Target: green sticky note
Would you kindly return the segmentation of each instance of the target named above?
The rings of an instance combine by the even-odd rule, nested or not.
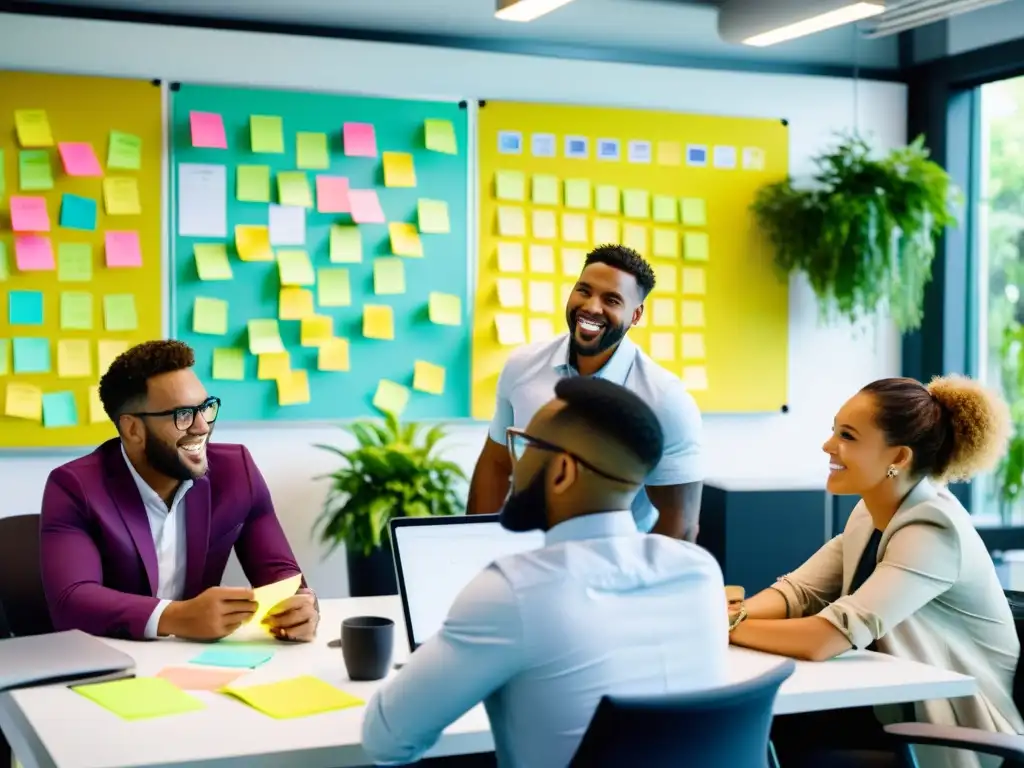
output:
[[[621,211],[620,194],[618,187],[610,185],[599,185],[596,189],[595,198],[595,207],[598,212],[618,215]]]
[[[228,304],[225,300],[202,297],[195,297],[193,309],[193,331],[196,333],[214,335],[223,335],[227,333],[228,319]]]
[[[10,275],[10,270],[7,247],[5,242],[0,241],[0,282],[3,282],[9,279]]]
[[[687,232],[684,236],[684,259],[694,261],[709,261],[709,242],[708,235],[704,233]]]
[[[495,179],[495,195],[499,200],[519,201],[523,201],[525,197],[525,175],[519,171],[511,171],[503,170],[497,172]]]
[[[646,219],[650,217],[650,194],[645,190],[625,190],[623,193],[623,208],[624,214],[627,218],[642,219]]]
[[[203,281],[210,281],[231,280],[233,276],[232,270],[229,262],[226,245],[221,243],[205,243],[194,245],[193,249],[197,272],[199,279]]]
[[[311,261],[306,251],[295,249],[283,249],[278,251],[277,257],[279,269],[279,278],[282,286],[303,286],[314,285],[315,277]]]
[[[399,257],[383,257],[374,259],[373,269],[374,281],[374,292],[378,295],[393,295],[404,294],[406,290],[404,267],[403,259]]]
[[[277,176],[279,201],[283,205],[308,208],[312,208],[313,204],[312,192],[305,172],[299,171],[279,172]]]
[[[246,202],[270,203],[270,166],[252,165],[238,165],[237,170],[237,177],[236,196],[239,201]]]
[[[590,209],[591,205],[591,184],[589,180],[585,179],[567,179],[565,182],[565,207],[575,209]]]
[[[43,394],[42,402],[43,408],[43,425],[48,428],[57,427],[76,426],[78,423],[77,410],[74,393],[69,391]]]
[[[330,235],[330,262],[335,263],[358,263],[362,261],[362,243],[358,227],[347,225],[332,225]]]
[[[428,315],[431,323],[440,325],[459,326],[462,322],[461,298],[457,295],[431,291],[428,298]]]
[[[393,413],[397,418],[401,416],[409,401],[410,395],[409,388],[386,379],[380,379],[372,402],[375,407],[382,411]]]
[[[706,216],[706,205],[704,200],[699,198],[685,198],[681,200],[682,214],[682,223],[687,226],[705,226],[707,221]]]
[[[559,182],[557,177],[549,175],[534,175],[532,179],[532,202],[536,204],[545,205],[560,205]]]
[[[351,286],[349,270],[345,268],[322,268],[317,271],[317,300],[320,307],[343,307],[351,305]]]
[[[420,233],[445,234],[450,232],[450,222],[448,206],[446,201],[441,200],[419,199],[418,204],[418,224]]]
[[[254,153],[263,153],[280,154],[284,153],[283,120],[278,116],[268,116],[252,115],[250,118],[251,148]]]
[[[159,677],[137,677],[90,685],[77,686],[71,689],[125,720],[140,720],[200,710],[206,707],[201,700],[183,691],[167,679]]]
[[[258,355],[267,353],[284,352],[284,346],[280,336],[279,321],[271,319],[254,319],[248,321],[247,326],[249,341],[249,350],[251,354]]]
[[[244,371],[245,365],[244,350],[236,348],[217,348],[213,350],[212,371],[212,378],[216,380],[225,380],[240,381],[244,379]]]
[[[118,131],[111,131],[109,137],[107,163],[108,169],[140,170],[141,166],[142,139],[138,136]]]
[[[51,368],[49,339],[44,338],[37,338],[19,337],[13,339],[14,374],[31,373],[49,373]]]
[[[93,254],[91,245],[82,243],[60,243],[58,247],[57,263],[58,271],[58,282],[91,282],[93,275]]]
[[[138,323],[135,297],[131,294],[112,294],[104,296],[104,326],[106,331],[133,331],[137,329]]]
[[[86,292],[66,291],[61,293],[60,310],[60,327],[64,330],[93,330],[93,299],[92,294]]]
[[[10,365],[9,361],[10,351],[10,342],[8,339],[0,338],[0,376],[7,376],[10,372]]]
[[[328,138],[326,134],[319,133],[298,132],[296,136],[296,149],[297,159],[296,166],[301,169],[327,169],[331,166],[328,149]]]
[[[448,120],[428,119],[424,123],[425,131],[425,145],[428,150],[453,155],[457,154],[457,142],[453,124]]]
[[[656,222],[667,223],[676,223],[678,220],[678,207],[676,199],[671,196],[659,195],[655,195],[653,199],[653,218]]]
[[[52,190],[54,185],[49,154],[47,150],[24,150],[19,153],[19,181],[21,191]]]

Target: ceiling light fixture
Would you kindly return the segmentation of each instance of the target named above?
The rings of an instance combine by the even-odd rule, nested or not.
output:
[[[497,0],[495,15],[499,20],[522,22],[530,22],[571,2],[571,0]]]
[[[765,47],[813,34],[882,14],[886,10],[882,0],[874,0],[867,2],[855,2],[851,0],[783,0],[769,3],[764,0],[725,0],[719,11],[718,24],[719,35],[724,41],[758,47]]]

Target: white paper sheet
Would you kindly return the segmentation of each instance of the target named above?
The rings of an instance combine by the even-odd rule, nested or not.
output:
[[[227,198],[226,167],[219,165],[181,163],[178,167],[178,227],[180,236],[208,237],[227,238]]]
[[[305,245],[306,226],[305,209],[301,207],[286,206],[271,204],[269,208],[269,234],[271,246],[282,246]]]

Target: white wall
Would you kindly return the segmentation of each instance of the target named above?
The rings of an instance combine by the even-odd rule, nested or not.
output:
[[[743,116],[784,117],[790,121],[791,169],[797,175],[811,172],[810,157],[844,130],[857,126],[885,149],[906,141],[906,90],[899,84],[808,77],[646,67],[394,45],[164,27],[37,18],[0,14],[0,69],[20,69],[373,94],[399,97],[480,98],[599,104]],[[779,482],[780,478],[821,478],[824,465],[820,448],[839,404],[869,380],[900,373],[899,336],[885,320],[865,329],[820,328],[813,296],[803,283],[794,282],[790,305],[790,413],[783,415],[706,417],[707,474],[714,478]],[[246,443],[266,477],[280,517],[311,583],[325,596],[345,594],[347,584],[342,553],[324,562],[309,533],[324,496],[324,486],[309,479],[334,467],[331,457],[308,446],[315,442],[338,442],[342,434],[334,427],[298,429],[276,424],[257,429],[221,427],[217,439]],[[0,455],[0,516],[38,511],[46,474],[69,455]],[[451,457],[470,470],[486,433],[483,426],[458,425],[452,432]]]

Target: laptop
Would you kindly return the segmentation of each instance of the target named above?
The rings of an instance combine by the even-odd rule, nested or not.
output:
[[[391,522],[391,537],[398,587],[402,603],[410,651],[414,651],[440,629],[456,597],[473,578],[498,558],[540,548],[544,545],[544,532],[511,533],[500,525],[498,514],[437,517],[415,517],[394,518]]]
[[[97,682],[134,676],[135,663],[133,658],[99,639],[79,630],[70,630],[41,635],[9,638],[0,640],[0,691],[48,684]]]

